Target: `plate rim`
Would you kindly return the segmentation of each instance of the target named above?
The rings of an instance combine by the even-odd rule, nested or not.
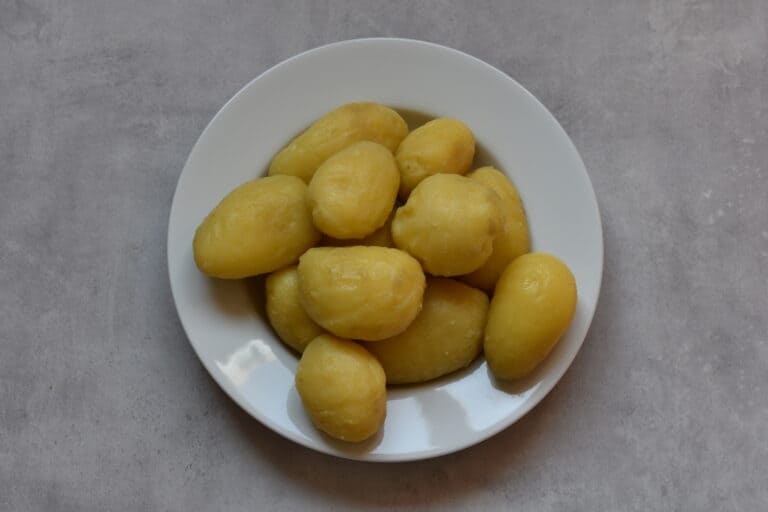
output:
[[[436,43],[423,40],[395,37],[367,37],[337,41],[305,50],[279,62],[268,68],[246,83],[222,105],[208,122],[191,148],[176,182],[168,216],[166,243],[166,259],[171,295],[177,316],[188,342],[199,361],[223,392],[250,416],[275,433],[299,445],[324,454],[355,461],[396,463],[436,458],[463,450],[488,440],[518,421],[546,398],[570,368],[586,340],[599,304],[604,271],[604,232],[600,207],[591,178],[581,156],[571,138],[560,123],[544,104],[526,88],[505,72],[486,62],[463,51]],[[590,201],[594,207],[595,223],[599,236],[597,275],[594,306],[586,317],[585,332],[573,353],[551,381],[541,383],[536,392],[508,417],[487,429],[478,431],[478,436],[449,448],[435,447],[421,451],[398,454],[380,454],[341,452],[333,449],[331,445],[309,443],[303,438],[283,429],[269,418],[247,403],[236,393],[230,391],[229,386],[212,368],[211,363],[201,356],[200,351],[190,335],[188,328],[180,312],[172,272],[173,263],[171,259],[172,221],[176,213],[180,184],[194,154],[211,128],[226,111],[256,82],[268,75],[311,53],[349,45],[391,42],[420,45],[452,53],[462,58],[471,60],[515,86],[547,116],[564,138],[575,156],[580,170],[588,185]]]

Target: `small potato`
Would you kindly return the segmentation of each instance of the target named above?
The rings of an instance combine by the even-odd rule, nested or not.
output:
[[[475,271],[461,278],[471,285],[485,290],[492,291],[496,282],[508,264],[515,258],[530,251],[529,232],[525,212],[518,193],[514,185],[503,173],[492,167],[488,166],[477,169],[466,176],[474,179],[488,186],[495,191],[500,198],[504,221],[501,230],[494,241],[491,255],[484,265]]]
[[[386,414],[386,391],[385,374],[379,362],[361,346],[351,341],[340,339],[330,335],[323,335],[314,339],[306,348],[297,367],[295,379],[296,388],[309,415],[316,427],[335,438],[352,442],[360,442],[372,436],[382,427]]]
[[[425,282],[425,277],[418,262],[405,252],[392,248],[355,246],[351,247],[322,247],[310,249],[300,259],[298,270],[301,302],[310,317],[323,328],[340,337],[372,341],[384,339],[398,334],[407,328],[421,309]]]
[[[277,333],[280,339],[289,346],[301,353],[309,342],[325,332],[306,313],[300,303],[297,266],[291,266],[272,273],[266,278],[266,310],[270,323]]]
[[[516,379],[524,377],[534,370],[546,357],[566,330],[574,315],[577,298],[575,279],[566,265],[556,257],[545,253],[529,253],[516,258],[503,273],[497,284],[490,307],[484,341],[484,351],[492,373],[499,379]]]
[[[485,293],[455,280],[440,278],[430,278],[427,282],[422,311],[404,332],[389,339],[363,345],[382,363],[388,384],[418,383],[433,379],[467,366],[478,356],[482,348],[484,330],[489,302]]]
[[[439,276],[455,276],[473,272],[485,263],[491,254],[494,240],[502,225],[502,215],[499,197],[486,185],[463,176],[451,174],[436,174],[424,180],[415,188],[405,205],[397,210],[392,226],[392,237],[397,247],[408,252],[420,261],[427,272]]]
[[[400,177],[396,162],[391,152],[385,146],[368,141],[356,142],[327,159],[316,171],[308,187],[307,199],[312,212],[314,224],[324,233],[338,239],[353,239],[362,238],[372,233],[383,225],[392,209],[396,200]]]
[[[269,175],[285,174],[297,176],[309,183],[315,171],[326,159],[355,142],[366,140],[382,144],[393,152],[408,133],[407,124],[397,112],[383,105],[371,102],[366,103],[350,103],[334,110],[317,121],[301,134],[295,138],[273,158],[269,168]]]
[[[247,182],[230,192],[211,212],[197,229],[193,241],[194,260],[201,272],[212,277],[225,278],[242,278],[270,272],[295,262],[301,254],[314,245],[320,238],[320,233],[313,225],[309,208],[306,203],[306,184],[295,176],[275,176],[257,179]]]
[[[455,119],[447,118],[439,118],[428,122],[413,131],[402,141],[397,149],[396,158],[401,173],[400,196],[405,199],[417,185],[426,177],[439,173],[462,174],[469,170],[474,157],[475,149],[475,140],[472,131],[463,123]]]
[[[346,246],[357,246],[355,245],[366,246],[395,247],[391,235],[391,226],[395,211],[393,208],[384,225],[373,233],[362,239],[355,239],[341,240],[329,237],[323,237],[320,245],[327,246],[335,246],[339,247]]]

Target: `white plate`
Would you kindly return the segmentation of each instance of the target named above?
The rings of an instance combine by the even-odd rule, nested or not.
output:
[[[168,236],[168,262],[172,292],[181,322],[198,356],[213,378],[240,406],[265,425],[293,441],[319,451],[343,457],[376,461],[398,461],[428,458],[459,450],[488,438],[516,421],[544,398],[568,368],[585,338],[598,299],[603,259],[602,229],[597,204],[588,175],[575,147],[552,115],[525,89],[501,71],[459,51],[420,41],[396,39],[362,39],[342,42],[314,49],[282,62],[249,83],[218,112],[197,141],[179,179],[170,214]],[[271,157],[290,139],[316,119],[341,104],[361,100],[382,102],[395,108],[461,119],[473,130],[482,150],[481,159],[495,162],[517,185],[527,212],[534,250],[548,251],[562,258],[574,272],[578,288],[578,306],[570,329],[539,369],[525,381],[507,385],[493,382],[482,359],[461,372],[425,385],[390,390],[385,426],[377,437],[360,445],[339,443],[318,432],[304,413],[293,383],[297,358],[279,342],[267,324],[259,298],[260,279],[248,282],[211,280],[199,273],[192,260],[192,233],[213,206],[232,188],[265,172]]]

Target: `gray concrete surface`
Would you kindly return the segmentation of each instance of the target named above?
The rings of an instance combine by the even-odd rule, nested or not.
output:
[[[0,0],[0,511],[462,509],[467,510],[758,511],[768,504],[768,7],[764,0],[705,1],[661,0],[425,2],[331,2]],[[477,447],[439,459],[395,466],[344,462],[295,446],[247,417],[219,390],[197,361],[178,323],[167,284],[164,243],[171,196],[185,158],[207,121],[234,92],[264,69],[298,52],[327,42],[364,36],[400,36],[430,40],[467,51],[506,71],[535,93],[563,124],[582,153],[601,203],[607,256],[602,297],[590,335],[570,371],[546,400],[518,424]]]

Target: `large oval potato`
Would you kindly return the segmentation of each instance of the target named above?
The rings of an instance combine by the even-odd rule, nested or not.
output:
[[[400,196],[404,198],[426,177],[439,173],[449,173],[462,174],[469,170],[475,153],[475,141],[473,133],[464,123],[455,119],[447,118],[439,118],[428,122],[411,132],[400,144],[396,152],[396,159],[401,173]]]
[[[463,277],[466,282],[473,286],[486,290],[491,291],[501,274],[510,262],[515,258],[530,251],[530,244],[528,227],[525,212],[519,195],[513,183],[500,171],[487,165],[473,171],[466,176],[488,186],[495,191],[500,198],[504,220],[500,231],[495,238],[491,255],[485,263],[477,270]]]
[[[490,369],[495,376],[502,379],[515,379],[525,377],[543,361],[570,324],[575,311],[577,296],[575,280],[567,266],[555,256],[543,253],[529,253],[516,258],[507,268],[498,281],[489,311],[484,341],[484,350]]]
[[[306,203],[306,183],[293,176],[276,176],[257,179],[247,182],[230,192],[211,212],[196,230],[193,242],[194,260],[199,269],[206,275],[222,278],[242,278],[270,272],[295,262],[301,254],[314,245],[320,238],[320,233],[313,225],[310,210]]]
[[[386,414],[386,391],[385,374],[379,362],[361,346],[351,341],[340,339],[330,335],[323,335],[310,342],[298,363],[295,379],[296,388],[309,415],[316,427],[335,438],[352,442],[360,442],[374,435],[383,424]]]
[[[298,270],[301,302],[310,317],[321,326],[332,333],[344,338],[373,341],[388,338],[406,330],[421,308],[425,283],[425,277],[418,262],[405,252],[392,248],[355,246],[351,247],[321,247],[310,249],[300,259]]]
[[[397,195],[400,176],[393,154],[385,147],[374,142],[362,141],[351,145],[327,159],[316,171],[308,187],[307,197],[312,213],[314,224],[324,233],[338,239],[351,239],[362,238],[372,233],[384,224],[394,205]]]
[[[338,247],[349,246],[375,246],[395,248],[391,235],[391,224],[396,210],[393,209],[383,226],[371,234],[361,239],[352,239],[342,240],[325,236],[321,241],[321,246],[334,246]]]
[[[337,108],[314,123],[305,131],[294,139],[273,158],[269,168],[269,175],[285,174],[297,176],[308,183],[316,170],[327,158],[355,142],[366,140],[382,144],[393,153],[408,133],[407,124],[397,112],[381,104],[367,102],[363,103],[351,103]]]
[[[294,265],[271,273],[266,280],[266,310],[269,321],[281,340],[296,351],[301,352],[311,340],[324,333],[323,329],[312,320],[306,313],[300,302],[297,266]]]
[[[486,185],[463,176],[452,174],[436,174],[425,179],[415,188],[405,205],[397,210],[392,226],[392,237],[397,247],[406,251],[419,260],[427,272],[439,276],[455,276],[473,272],[486,262],[492,252],[494,240],[502,225],[502,216],[499,197]]]
[[[441,278],[429,278],[427,283],[421,312],[404,332],[386,340],[370,343],[363,345],[382,363],[388,384],[418,383],[433,379],[467,366],[478,356],[482,349],[483,335],[489,303],[486,293],[454,280]]]

